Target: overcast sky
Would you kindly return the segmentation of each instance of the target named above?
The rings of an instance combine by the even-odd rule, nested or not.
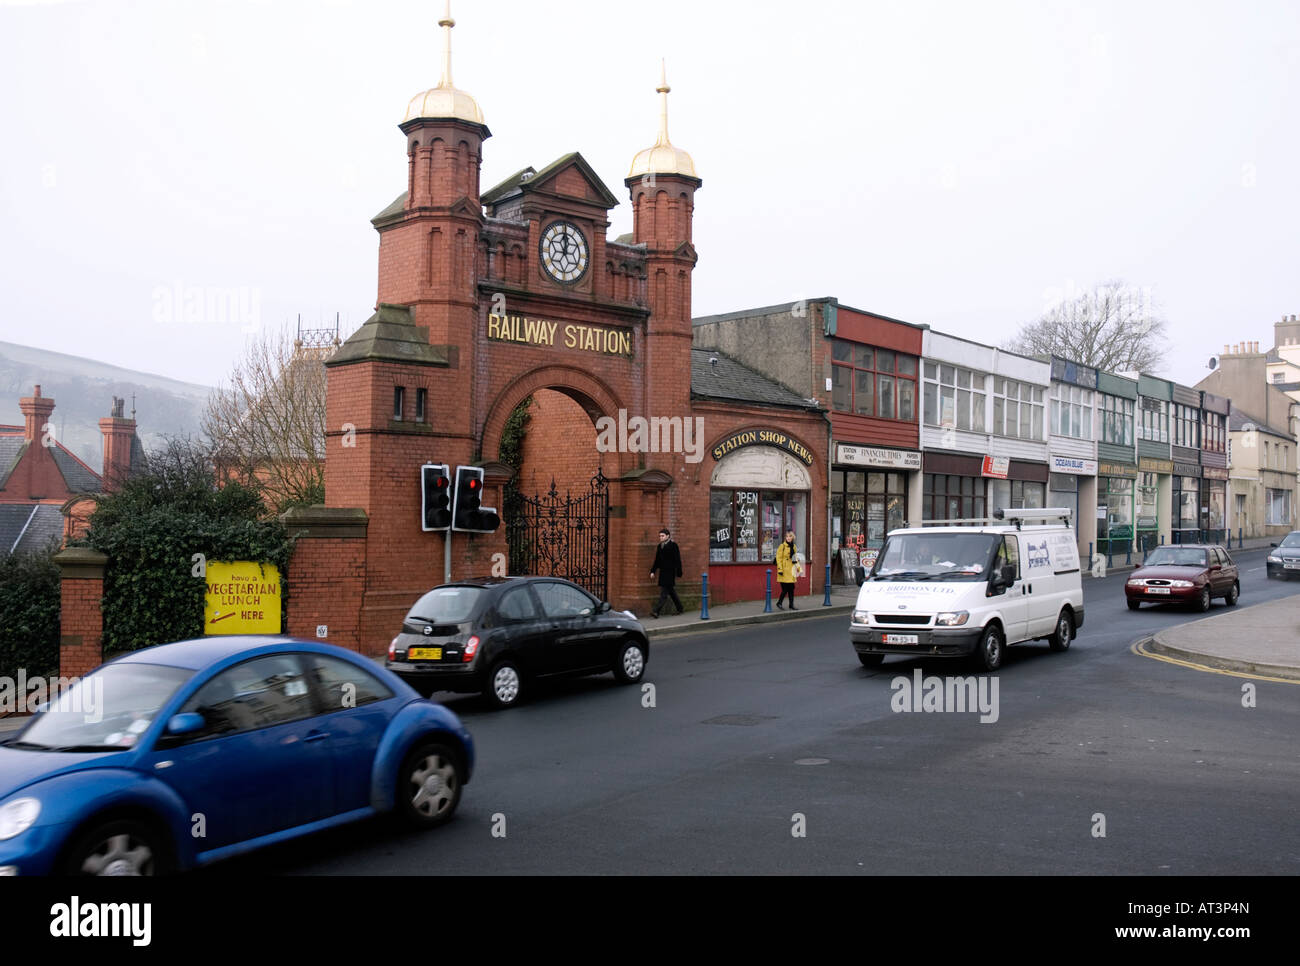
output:
[[[818,296],[982,341],[1001,342],[1056,294],[1117,276],[1150,293],[1176,335],[1164,374],[1192,385],[1226,340],[1272,343],[1272,322],[1300,310],[1300,4],[1292,2],[784,2],[454,0],[454,83],[476,96],[494,136],[484,144],[483,189],[521,168],[579,150],[620,199],[630,158],[656,137],[659,57],[667,58],[672,142],[692,153],[704,185],[696,197],[696,316]],[[368,221],[406,187],[404,138],[397,128],[409,98],[439,80],[441,0],[0,0],[0,338],[213,385],[225,376],[252,327],[342,319],[346,334],[367,318],[375,304],[377,236]],[[191,319],[171,299],[179,286],[225,299],[248,314],[235,320]],[[632,228],[627,200],[612,212],[611,236]]]

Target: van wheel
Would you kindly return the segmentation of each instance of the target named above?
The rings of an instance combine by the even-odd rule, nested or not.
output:
[[[985,630],[981,638],[976,654],[976,663],[983,671],[995,671],[999,669],[1003,660],[1005,645],[1004,639],[997,625],[990,624]]]
[[[884,658],[884,654],[865,654],[859,653],[858,658],[863,667],[873,668],[881,666]]]
[[[1074,632],[1072,618],[1068,610],[1063,609],[1058,617],[1055,632],[1049,639],[1050,649],[1054,651],[1064,651],[1068,649]]]

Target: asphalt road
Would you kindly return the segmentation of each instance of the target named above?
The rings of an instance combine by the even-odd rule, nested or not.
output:
[[[1012,648],[998,675],[998,720],[981,723],[979,713],[895,713],[891,683],[899,675],[968,675],[970,668],[947,661],[889,658],[878,671],[861,668],[849,643],[843,616],[721,630],[654,644],[646,680],[654,685],[654,707],[644,707],[641,688],[616,686],[610,676],[560,683],[516,710],[491,713],[478,697],[446,697],[477,739],[480,764],[452,824],[429,833],[402,833],[378,822],[335,831],[223,864],[207,874],[498,874],[821,873],[850,874],[1037,873],[1158,875],[1300,873],[1300,824],[1294,821],[1300,776],[1300,686],[1255,680],[1255,708],[1243,708],[1242,677],[1203,672],[1135,655],[1129,646],[1152,631],[1201,616],[1169,607],[1126,610],[1120,574],[1084,582],[1086,623],[1070,650],[1057,655],[1043,642]],[[1241,552],[1242,606],[1300,593],[1300,582],[1266,581],[1263,550]]]

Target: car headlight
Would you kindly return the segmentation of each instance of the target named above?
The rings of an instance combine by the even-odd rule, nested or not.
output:
[[[1183,580],[1173,580],[1169,583],[1171,587],[1180,588],[1190,588],[1195,586],[1193,581]]]
[[[864,610],[855,610],[852,612],[851,623],[860,624],[865,624],[869,623],[869,612]]]
[[[0,808],[0,840],[6,840],[14,837],[25,831],[35,822],[41,811],[41,805],[37,799],[28,797],[13,800]]]
[[[943,612],[936,615],[936,626],[960,626],[966,624],[969,618],[969,613],[965,611],[957,612]]]
[[[1130,578],[1127,580],[1127,584],[1134,585],[1142,585],[1145,581],[1141,578]]]
[[[1275,555],[1269,555],[1267,558],[1267,562],[1276,563],[1282,562],[1280,557]]]

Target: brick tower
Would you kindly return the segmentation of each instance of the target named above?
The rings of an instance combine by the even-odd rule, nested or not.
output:
[[[365,590],[358,633],[362,642],[387,641],[415,596],[444,580],[444,533],[420,533],[419,465],[425,462],[472,465],[476,459],[469,388],[474,370],[477,257],[483,218],[479,195],[481,144],[490,134],[475,99],[451,83],[451,4],[438,22],[444,36],[442,75],[438,85],[411,98],[399,127],[407,139],[408,190],[371,221],[380,235],[377,312],[328,360],[326,506],[366,510]],[[454,535],[457,577],[489,572],[491,551],[505,542],[496,536]]]
[[[625,181],[633,207],[633,243],[645,246],[647,297],[651,313],[647,326],[645,369],[650,381],[647,396],[654,408],[650,416],[691,416],[692,274],[698,258],[692,240],[694,193],[702,184],[690,154],[674,146],[669,139],[666,71],[661,62],[661,78],[656,90],[660,99],[659,130],[655,145],[636,153]],[[707,518],[708,480],[702,486],[673,486],[669,491],[668,516],[683,523]],[[666,471],[680,483],[683,469],[677,459],[651,456],[646,465]]]

